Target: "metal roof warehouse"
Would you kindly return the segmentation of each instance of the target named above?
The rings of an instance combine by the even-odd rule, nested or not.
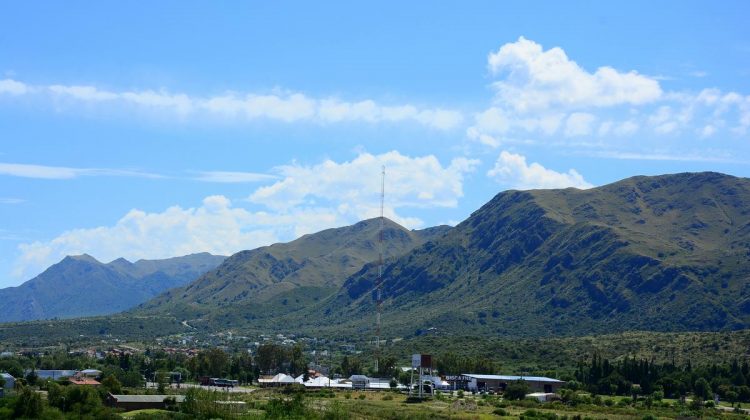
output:
[[[474,391],[504,391],[509,383],[517,381],[523,381],[527,383],[531,391],[550,393],[556,392],[565,382],[557,379],[537,376],[494,375],[482,374],[463,374],[466,384],[467,389]]]

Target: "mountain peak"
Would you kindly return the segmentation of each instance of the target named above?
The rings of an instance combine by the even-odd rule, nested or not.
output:
[[[101,264],[97,259],[88,254],[84,253],[85,254],[66,256],[61,262],[68,260],[69,261],[79,261],[93,263],[97,264]]]

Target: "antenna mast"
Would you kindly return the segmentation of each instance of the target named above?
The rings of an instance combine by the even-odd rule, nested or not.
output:
[[[376,331],[375,366],[377,372],[379,369],[380,348],[381,326],[381,314],[382,296],[383,264],[384,264],[383,257],[384,221],[384,188],[385,166],[382,166],[381,171],[381,183],[380,206],[379,250],[378,277],[376,283]]]

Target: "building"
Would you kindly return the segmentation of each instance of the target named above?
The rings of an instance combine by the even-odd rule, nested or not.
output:
[[[297,383],[294,377],[287,375],[283,373],[280,373],[271,378],[265,377],[259,377],[258,381],[261,387],[277,386],[286,386],[291,385]]]
[[[168,399],[174,398],[175,403],[179,404],[185,401],[185,396],[181,395],[119,395],[109,394],[107,398],[107,404],[112,407],[129,411],[145,409],[166,409],[170,403]]]
[[[35,372],[38,378],[42,380],[50,379],[55,380],[62,378],[67,378],[75,376],[78,372],[75,370],[36,370]],[[28,370],[24,373],[27,374],[32,371]]]
[[[11,375],[7,373],[0,373],[0,377],[2,377],[5,381],[4,386],[3,384],[2,389],[7,390],[9,391],[14,389],[15,385],[15,378]]]
[[[528,376],[494,375],[476,374],[464,374],[460,376],[465,385],[468,390],[472,391],[503,392],[509,384],[516,381],[524,381],[529,387],[530,392],[551,393],[556,393],[565,382],[555,379],[546,377]]]
[[[97,378],[101,377],[102,373],[102,371],[95,369],[85,369],[77,373],[79,376],[83,376],[91,378]]]
[[[92,386],[98,386],[102,384],[96,380],[92,378],[87,377],[78,375],[73,377],[68,378],[68,380],[71,384],[75,385]]]
[[[353,389],[359,389],[363,390],[370,387],[370,380],[367,376],[363,375],[353,375],[348,379],[351,381],[351,385]]]

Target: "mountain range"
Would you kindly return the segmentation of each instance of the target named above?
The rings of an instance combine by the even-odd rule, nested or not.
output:
[[[210,271],[191,284],[168,291],[137,307],[135,313],[166,314],[185,319],[197,319],[210,318],[223,325],[233,325],[237,319],[246,320],[267,319],[305,309],[337,292],[349,276],[361,269],[367,263],[378,259],[380,251],[381,219],[369,219],[349,226],[324,230],[314,234],[305,235],[288,243],[280,243],[234,254],[218,267]],[[449,231],[450,226],[439,226],[421,230],[409,230],[387,219],[382,219],[382,240],[384,257],[387,261],[405,253],[412,249]]]
[[[685,173],[659,176],[638,176],[588,190],[573,189],[503,191],[454,228],[441,228],[423,239],[412,238],[405,229],[389,221],[385,243],[388,256],[384,269],[383,327],[393,335],[418,335],[426,331],[471,332],[504,335],[565,335],[634,330],[671,331],[743,329],[750,327],[750,180],[716,173]],[[349,227],[310,235],[294,242],[236,254],[192,284],[163,294],[141,306],[134,313],[164,313],[191,320],[191,324],[208,329],[242,327],[275,330],[282,324],[286,330],[359,334],[372,330],[375,309],[372,295],[378,271],[374,240],[377,230],[376,219]],[[330,251],[346,242],[346,251],[363,250],[358,260],[346,259]],[[364,241],[358,232],[368,232]]]
[[[105,265],[89,255],[69,256],[51,266],[41,274],[19,286],[0,289],[0,322],[6,322],[56,318],[69,318],[117,313],[143,302],[168,289],[188,283],[223,262],[226,257],[201,253],[160,260],[139,260],[133,264],[122,257]]]
[[[584,191],[576,188],[501,192],[455,227],[442,226],[421,230],[408,230],[387,219],[373,219],[304,236],[296,240],[234,254],[193,281],[162,292],[119,317],[163,317],[205,331],[232,329],[265,332],[292,332],[322,336],[368,337],[374,333],[375,305],[373,293],[378,272],[381,224],[384,251],[382,320],[384,337],[407,337],[425,334],[480,334],[498,336],[562,336],[633,331],[724,331],[750,328],[750,179],[709,172],[634,177]]]

